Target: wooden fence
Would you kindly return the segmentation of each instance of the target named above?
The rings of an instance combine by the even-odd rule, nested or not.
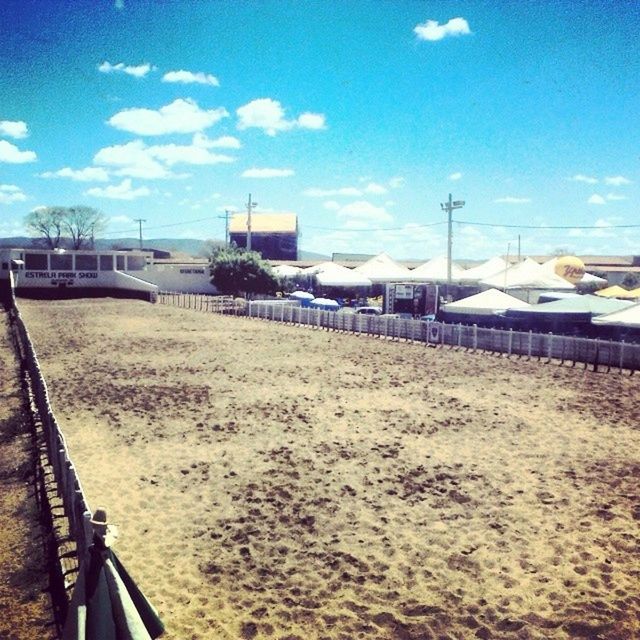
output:
[[[176,294],[160,292],[158,302],[201,311],[239,315],[290,324],[303,325],[330,330],[349,332],[396,340],[409,340],[433,346],[447,346],[475,351],[479,350],[523,357],[583,364],[597,370],[640,371],[640,344],[553,334],[483,328],[476,325],[448,324],[440,322],[330,311],[326,311],[289,304],[285,301],[256,301],[240,303],[229,298],[217,301],[215,296],[202,296],[194,294]]]

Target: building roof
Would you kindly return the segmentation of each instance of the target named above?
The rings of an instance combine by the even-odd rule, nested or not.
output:
[[[251,220],[252,233],[297,233],[297,214],[291,213],[286,213],[260,214],[252,213]],[[243,234],[247,233],[247,213],[235,213],[230,217],[229,226],[229,232]]]

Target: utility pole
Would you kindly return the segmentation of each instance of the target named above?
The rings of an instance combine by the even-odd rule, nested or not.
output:
[[[249,196],[247,206],[247,241],[246,245],[247,251],[252,251],[251,237],[252,229],[251,222],[252,210],[256,207],[258,203],[252,201],[252,197],[250,193]]]
[[[216,216],[221,219],[225,219],[225,247],[229,247],[229,221],[230,211],[226,209],[225,210],[225,215],[223,216]]]
[[[450,193],[447,203],[441,203],[441,209],[447,212],[448,216],[448,235],[447,258],[447,284],[446,297],[449,298],[450,289],[452,282],[452,210],[461,208],[465,205],[465,201],[452,201],[452,196]]]
[[[146,222],[146,219],[135,219],[134,221],[139,223],[139,245],[141,251],[143,247],[142,224],[144,222]]]

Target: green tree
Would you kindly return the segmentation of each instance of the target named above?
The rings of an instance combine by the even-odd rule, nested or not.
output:
[[[95,237],[101,233],[106,226],[106,216],[97,209],[81,205],[76,205],[69,207],[52,206],[40,208],[29,213],[25,219],[25,226],[30,234],[41,239],[47,248],[56,248],[64,244],[70,245],[72,249],[81,249],[87,247],[93,248]]]
[[[278,286],[278,279],[272,271],[268,263],[261,259],[259,253],[230,248],[221,248],[213,252],[210,265],[212,284],[223,294],[239,296],[239,295],[266,294],[274,294]]]

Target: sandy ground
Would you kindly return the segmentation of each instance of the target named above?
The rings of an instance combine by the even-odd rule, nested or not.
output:
[[[314,640],[324,639],[585,638],[617,640],[640,637],[640,496],[640,375],[628,376],[341,334],[240,318],[215,316],[140,302],[107,300],[20,303],[49,383],[51,396],[91,505],[107,507],[122,531],[115,550],[162,615],[170,638]]]
[[[48,585],[41,533],[38,523],[38,515],[33,488],[32,464],[34,455],[23,409],[18,362],[15,357],[9,333],[6,313],[0,310],[0,639],[5,640],[48,640],[56,637],[51,603],[47,589]]]

